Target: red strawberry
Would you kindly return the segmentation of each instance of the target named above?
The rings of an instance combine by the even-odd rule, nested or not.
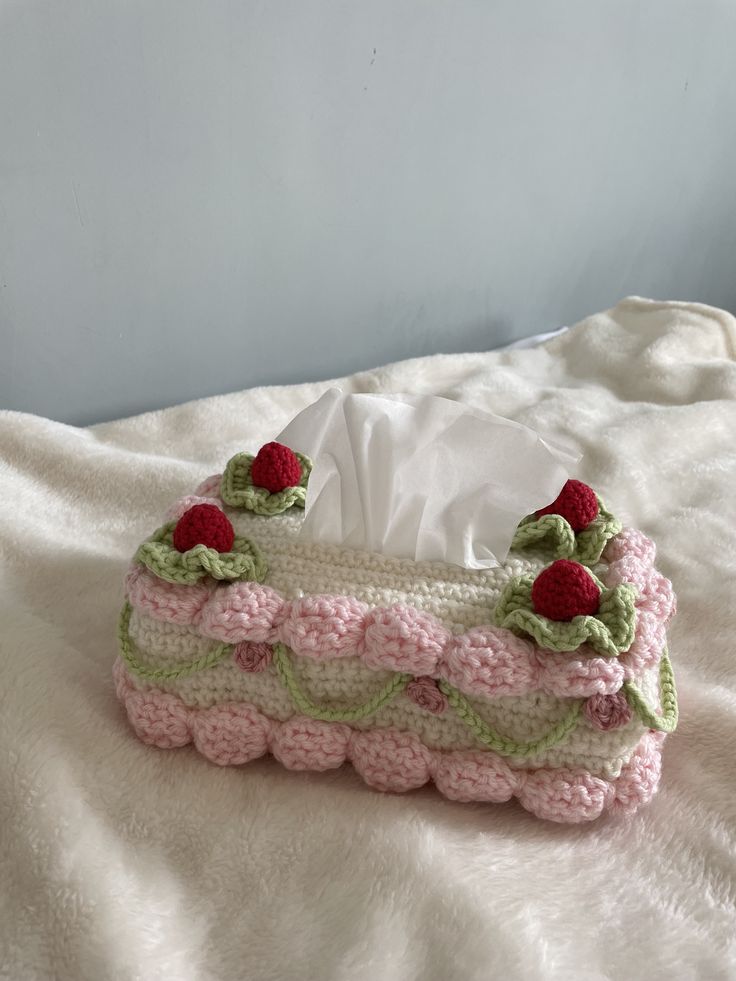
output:
[[[561,559],[554,562],[537,576],[532,586],[531,597],[534,610],[547,618],[557,621],[567,621],[578,615],[592,615],[597,612],[600,600],[600,591],[587,569],[581,564],[565,559]]]
[[[251,480],[255,486],[262,487],[273,493],[279,492],[285,488],[298,485],[302,475],[301,466],[294,452],[289,448],[277,442],[271,442],[264,445],[253,460],[251,468]]]
[[[599,512],[599,505],[595,492],[587,485],[577,479],[569,479],[554,502],[536,512],[537,517],[549,514],[558,514],[565,518],[575,532],[583,530],[595,519]]]
[[[231,551],[235,536],[233,526],[222,510],[213,504],[198,504],[188,509],[181,517],[175,527],[173,535],[173,545],[180,552],[188,551],[198,544],[203,544],[222,553]]]

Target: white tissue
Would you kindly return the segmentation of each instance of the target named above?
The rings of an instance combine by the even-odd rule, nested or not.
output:
[[[568,477],[567,467],[578,461],[580,455],[520,424],[458,402],[432,396],[346,394],[331,388],[316,402],[304,409],[279,435],[276,440],[311,457],[314,463],[308,486],[305,515],[300,534],[304,539],[417,560],[439,560],[472,569],[495,567],[507,556],[517,525],[524,516],[554,501]]]

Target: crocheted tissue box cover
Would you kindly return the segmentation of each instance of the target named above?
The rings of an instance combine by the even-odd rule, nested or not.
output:
[[[638,530],[623,527],[587,486],[571,480],[556,503],[521,522],[506,562],[479,572],[440,562],[419,562],[302,541],[298,536],[311,464],[306,457],[265,449],[256,457],[239,453],[226,468],[172,507],[164,523],[138,550],[127,575],[114,675],[117,694],[136,733],[144,742],[162,748],[193,746],[212,763],[238,765],[269,753],[291,770],[327,770],[349,761],[365,782],[381,791],[405,792],[432,780],[441,793],[455,801],[504,802],[513,797],[538,817],[567,822],[591,821],[605,811],[630,813],[653,796],[659,782],[662,741],[677,722],[677,701],[664,632],[676,606],[671,584],[654,568],[655,545]]]

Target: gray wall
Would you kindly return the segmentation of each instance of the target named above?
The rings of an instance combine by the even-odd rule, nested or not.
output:
[[[573,321],[630,293],[699,300],[736,309],[736,5],[728,0],[374,0],[370,2],[207,0],[5,0],[0,10],[0,405],[82,424],[255,384],[316,379],[416,354],[492,347],[513,338]]]

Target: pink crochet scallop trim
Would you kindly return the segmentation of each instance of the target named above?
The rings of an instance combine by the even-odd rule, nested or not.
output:
[[[194,495],[218,499],[213,502],[220,506],[224,505],[220,497],[220,490],[222,479],[222,474],[215,474],[208,477],[204,480],[195,488]]]
[[[179,500],[168,509],[165,516],[167,521],[176,521],[187,511],[192,507],[203,504],[214,505],[222,511],[223,507],[221,499],[210,496],[201,496],[194,494],[185,497]]]
[[[488,625],[455,636],[430,614],[402,605],[372,608],[353,597],[309,596],[290,601],[268,586],[246,581],[218,587],[211,581],[187,586],[168,584],[137,563],[131,567],[126,580],[126,593],[132,606],[156,619],[196,627],[201,635],[226,643],[284,643],[299,655],[325,660],[345,656],[360,656],[369,667],[445,679],[466,694],[489,697],[520,696],[537,690],[558,697],[584,698],[594,694],[610,694],[619,690],[624,680],[637,677],[642,671],[656,664],[665,645],[665,628],[676,607],[671,583],[653,568],[654,546],[642,533],[628,528],[609,543],[607,585],[633,581],[639,591],[635,639],[629,651],[617,659],[546,651],[504,629]]]
[[[249,703],[225,703],[206,709],[188,708],[177,696],[154,689],[141,691],[134,688],[119,658],[114,665],[115,688],[137,735],[143,742],[162,748],[180,747],[192,742],[201,754],[218,765],[239,765],[271,752],[287,769],[327,771],[349,761],[367,784],[382,791],[403,792],[417,788],[432,780],[443,795],[457,801],[504,802],[515,796],[535,816],[559,822],[578,823],[593,820],[606,811],[629,814],[650,800],[657,788],[660,778],[662,733],[647,732],[616,780],[605,780],[582,769],[541,769],[529,771],[512,770],[501,757],[491,752],[431,750],[413,733],[392,729],[356,731],[340,723],[329,723],[298,716],[281,723],[265,716]]]

